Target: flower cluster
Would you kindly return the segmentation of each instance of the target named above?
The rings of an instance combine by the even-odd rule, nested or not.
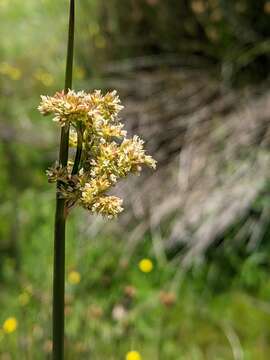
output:
[[[41,96],[41,103],[38,109],[43,115],[54,114],[54,118],[53,120],[61,124],[62,126],[68,123],[77,126],[79,123],[91,128],[99,133],[103,130],[107,133],[109,125],[114,136],[120,135],[122,134],[114,130],[118,127],[111,123],[116,119],[119,111],[124,107],[120,105],[120,100],[115,91],[107,93],[105,96],[102,96],[101,91],[97,90],[88,94],[83,91],[76,92],[69,89],[67,95],[64,91],[56,93],[53,97],[47,96]]]
[[[65,168],[57,164],[48,170],[47,174],[50,182],[58,182],[59,195],[66,200],[66,206],[70,208],[75,205],[80,205],[92,212],[112,218],[118,215],[122,210],[122,199],[115,196],[108,195],[108,191],[113,187],[120,178],[124,178],[130,173],[140,174],[143,164],[154,169],[157,163],[151,156],[146,154],[143,145],[143,141],[137,136],[127,139],[123,125],[119,120],[118,114],[123,107],[115,90],[104,95],[99,90],[88,94],[83,91],[77,92],[70,90],[66,93],[58,92],[53,97],[41,96],[41,102],[38,110],[44,115],[54,115],[53,120],[61,126],[70,127],[69,146],[76,149],[74,160],[70,160]]]

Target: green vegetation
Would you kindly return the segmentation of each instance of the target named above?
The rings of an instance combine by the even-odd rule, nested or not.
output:
[[[268,360],[270,352],[270,278],[269,219],[261,216],[269,202],[269,187],[258,197],[243,219],[238,219],[191,269],[185,270],[180,266],[178,254],[167,259],[163,253],[159,257],[153,250],[151,234],[146,235],[132,253],[127,245],[128,231],[105,233],[86,223],[86,214],[81,210],[72,213],[67,231],[65,312],[66,316],[66,359],[124,360],[128,351],[137,350],[145,360]],[[54,188],[46,182],[45,171],[56,158],[57,140],[53,124],[40,116],[37,110],[41,94],[52,94],[64,86],[67,19],[68,12],[67,1],[0,0],[1,41],[0,46],[0,300],[0,360],[36,360],[51,359],[52,342],[51,323],[52,311],[53,229],[55,198]],[[102,68],[110,61],[147,56],[164,58],[168,55],[179,60],[195,58],[202,64],[215,64],[220,71],[220,76],[226,83],[248,84],[262,79],[269,69],[269,1],[185,1],[131,0],[93,1],[78,1],[78,22],[76,33],[76,58],[74,70],[74,88],[90,90],[96,87],[104,87]],[[142,259],[151,259],[154,268],[147,273],[139,264]],[[259,241],[253,244],[254,228],[259,229]]]
[[[269,266],[269,258],[262,254],[250,255],[239,266],[237,275],[226,274],[222,263],[219,259],[207,265],[201,264],[186,274],[173,262],[163,264],[158,262],[147,245],[140,246],[131,258],[122,252],[123,244],[120,238],[98,237],[78,231],[82,226],[79,213],[77,218],[73,217],[68,229],[67,254],[66,312],[66,339],[67,359],[116,359],[124,359],[125,353],[132,348],[140,351],[144,358],[165,359],[235,359],[233,353],[243,353],[243,359],[267,359],[269,354],[270,312],[268,300],[270,295]],[[21,201],[27,215],[24,221],[24,232],[20,242],[22,267],[19,273],[14,269],[14,261],[7,257],[1,262],[1,323],[10,316],[15,316],[18,322],[18,328],[15,333],[8,334],[0,333],[0,353],[3,358],[20,359],[49,359],[51,344],[51,294],[52,260],[52,207],[53,201],[48,202],[48,195],[44,194],[37,200],[32,192],[27,192]],[[150,273],[143,273],[138,266],[140,259],[150,257],[155,266]],[[227,256],[227,263],[235,261]],[[36,207],[31,206],[35,200]]]

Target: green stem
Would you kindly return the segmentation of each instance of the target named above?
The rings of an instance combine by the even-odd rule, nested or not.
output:
[[[77,133],[77,147],[76,152],[73,169],[72,170],[72,175],[74,175],[78,173],[79,169],[79,167],[81,159],[82,152],[83,136],[83,130],[80,128],[78,128]]]
[[[54,239],[54,264],[53,287],[53,360],[64,360],[64,304],[65,282],[65,229],[66,221],[65,200],[60,198],[57,190],[56,198],[55,228]],[[74,33],[75,11],[75,7],[74,0],[70,0],[69,29],[67,55],[65,86],[65,94],[72,86],[73,55],[74,43]],[[61,135],[59,155],[59,164],[63,167],[67,166],[69,145],[69,124],[61,129]],[[58,190],[60,184],[57,182],[57,188]]]

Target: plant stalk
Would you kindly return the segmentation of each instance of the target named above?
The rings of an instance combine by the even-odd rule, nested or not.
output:
[[[56,192],[56,206],[55,221],[54,244],[54,257],[53,290],[53,351],[52,360],[64,360],[64,312],[65,280],[65,239],[66,217],[65,200],[59,197],[58,189],[60,185],[58,181]],[[69,27],[68,39],[67,56],[65,82],[65,93],[72,88],[73,58],[74,46],[75,5],[74,0],[70,0]],[[61,167],[67,167],[69,146],[69,124],[61,129],[61,136],[59,154],[59,163]]]
[[[77,131],[77,147],[76,152],[73,169],[72,170],[72,175],[76,175],[77,174],[79,170],[82,153],[83,145],[83,131],[80,127]]]

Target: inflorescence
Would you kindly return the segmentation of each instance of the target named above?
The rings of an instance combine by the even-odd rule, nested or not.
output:
[[[53,120],[60,125],[70,129],[69,138],[69,146],[77,149],[73,160],[69,160],[67,166],[63,167],[57,163],[47,171],[49,182],[57,182],[59,195],[66,200],[66,206],[70,208],[76,205],[80,205],[92,212],[111,218],[117,216],[122,210],[122,199],[108,195],[108,191],[113,187],[120,178],[124,178],[130,173],[140,174],[143,164],[155,169],[157,163],[150,155],[146,155],[143,145],[143,141],[137,136],[126,138],[127,134],[119,120],[118,113],[123,108],[116,91],[109,92],[103,96],[99,90],[89,94],[83,91],[77,92],[70,90],[66,93],[58,91],[53,97],[41,96],[41,102],[38,108],[42,115],[54,115]]]

